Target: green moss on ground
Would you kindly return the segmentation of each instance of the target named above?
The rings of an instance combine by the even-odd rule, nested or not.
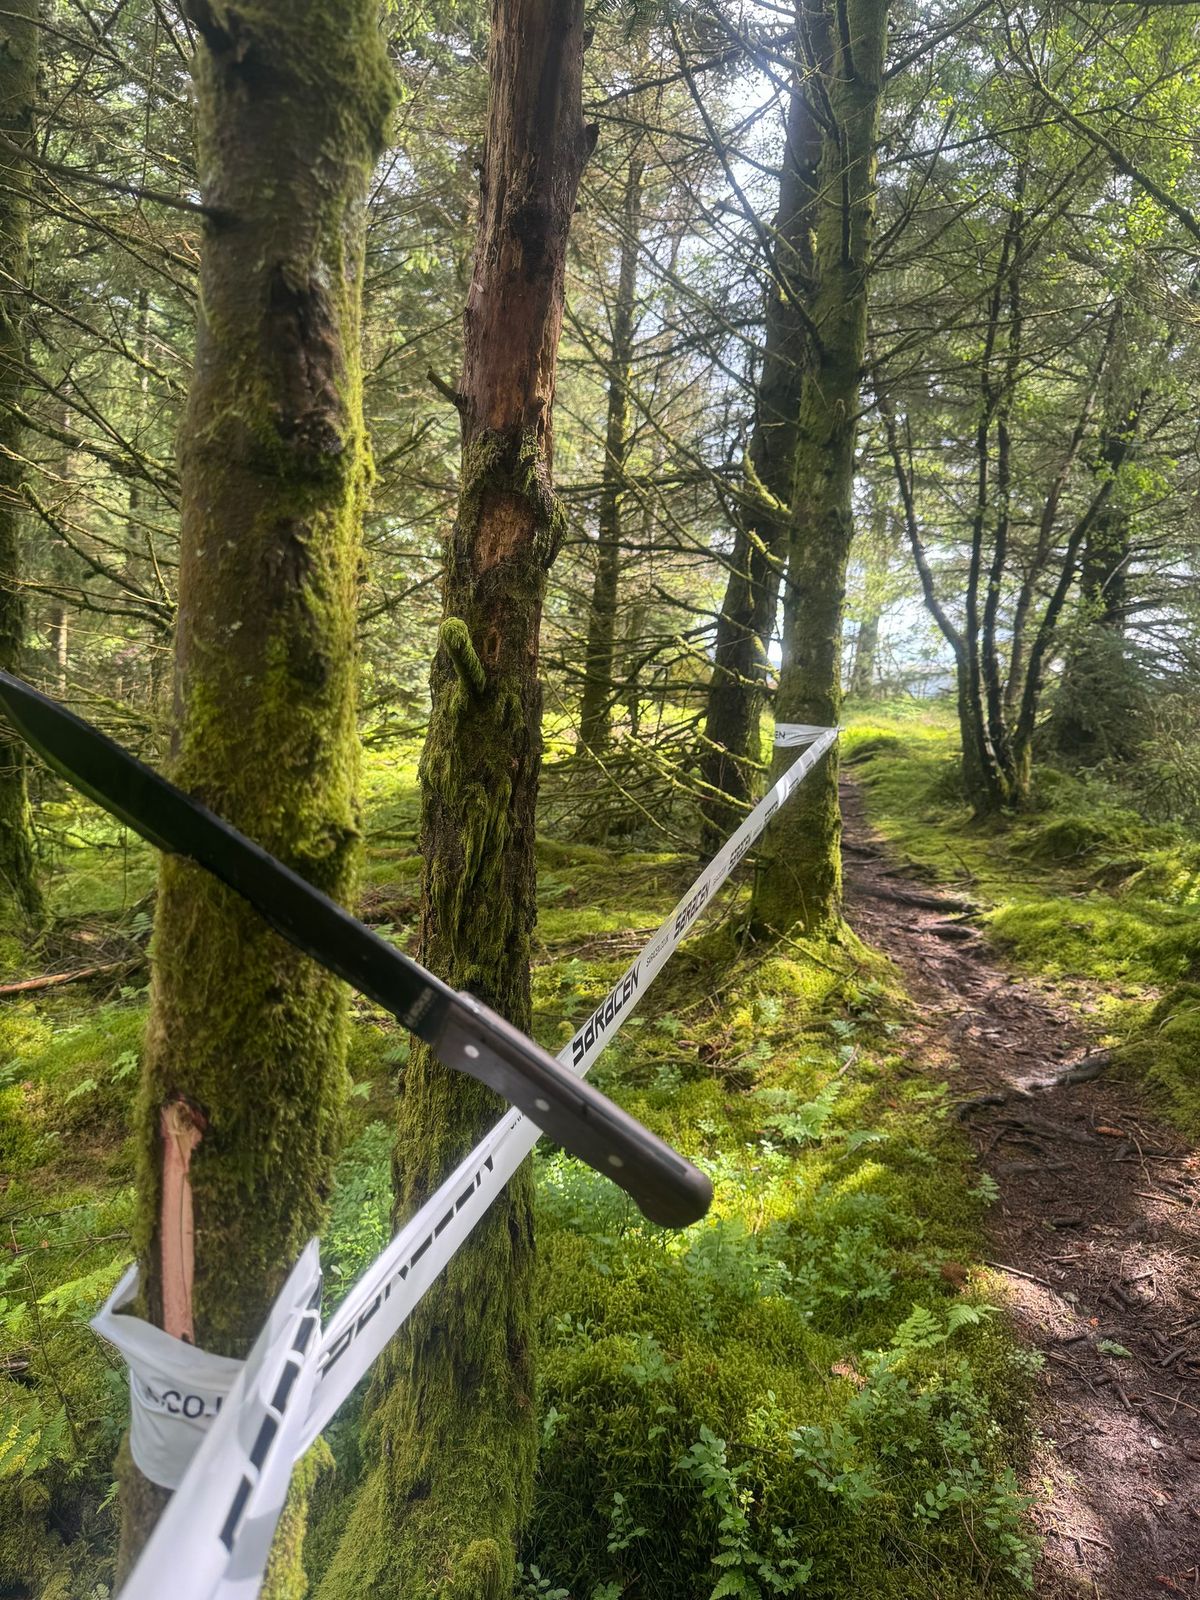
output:
[[[1196,1012],[1197,980],[1200,976],[1200,844],[1182,827],[1142,819],[1136,808],[1136,795],[1098,778],[1039,767],[1035,775],[1035,804],[1028,813],[976,822],[963,802],[957,786],[957,737],[952,717],[940,706],[900,714],[896,707],[860,707],[852,712],[845,744],[854,775],[864,788],[870,821],[919,876],[963,889],[980,902],[989,934],[1021,971],[1052,980],[1091,1013],[1099,1036],[1116,1049],[1121,1070],[1149,1086],[1163,1112],[1191,1137],[1200,1136],[1200,1025]]]
[[[902,1051],[906,1006],[893,971],[852,937],[762,949],[735,938],[744,888],[679,952],[596,1069],[595,1080],[710,1171],[717,1196],[710,1218],[679,1235],[647,1226],[619,1190],[549,1147],[537,1155],[540,1466],[519,1594],[563,1588],[581,1600],[704,1600],[728,1579],[724,1594],[963,1599],[1020,1592],[1030,1555],[1013,1468],[1024,1460],[1023,1399],[1035,1377],[996,1316],[980,1306],[987,1287],[975,1277],[983,1205],[940,1084]],[[33,1384],[0,1378],[4,1425],[24,1405],[48,1457],[30,1473],[0,1466],[0,1525],[32,1496],[20,1541],[0,1540],[0,1589],[24,1582],[38,1594],[86,1595],[111,1578],[116,1526],[106,1499],[125,1403],[123,1375],[84,1325],[131,1252],[127,1051],[138,1049],[142,996],[105,1000],[80,988],[0,1011],[2,1133],[15,1154],[0,1210],[19,1247],[0,1276],[0,1361],[30,1360]],[[695,868],[682,858],[610,852],[540,841],[542,925],[533,989],[538,1037],[557,1048],[629,962],[633,929],[649,930],[669,911]],[[357,1003],[352,1016],[347,1114],[323,1251],[331,1305],[381,1245],[389,1229],[391,1124],[407,1061],[407,1037],[393,1020]],[[313,1589],[334,1552],[363,1463],[353,1400],[326,1435],[337,1465],[314,1483],[304,1557]],[[412,815],[413,762],[369,757],[366,892],[405,893],[392,836]],[[56,1428],[60,1385],[74,1429]]]
[[[679,1236],[648,1227],[620,1193],[561,1154],[539,1157],[542,1454],[525,1563],[574,1595],[690,1596],[781,1593],[975,1596],[1020,1589],[1029,1561],[1012,1463],[1020,1454],[1020,1397],[1032,1378],[1025,1360],[968,1288],[983,1200],[969,1188],[964,1146],[945,1121],[944,1091],[896,1051],[904,1010],[891,973],[851,936],[783,954],[739,948],[721,927],[681,951],[598,1071],[602,1085],[710,1172],[716,1192],[711,1216]],[[611,963],[576,973],[577,1022],[616,973]],[[553,966],[538,973],[542,999],[562,994]]]

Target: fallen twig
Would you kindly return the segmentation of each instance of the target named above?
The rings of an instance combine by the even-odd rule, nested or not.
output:
[[[1054,1289],[1058,1286],[1042,1277],[1012,1266],[994,1261],[985,1259],[985,1265],[994,1269],[1032,1281]]]
[[[1147,1395],[1169,1401],[1175,1407],[1181,1406],[1186,1409],[1200,1415],[1200,1407],[1183,1400],[1180,1396],[1170,1396],[1157,1391],[1147,1390]]]
[[[0,986],[0,998],[30,993],[111,974],[139,965],[142,958],[138,957],[66,973],[45,975],[11,984]]]

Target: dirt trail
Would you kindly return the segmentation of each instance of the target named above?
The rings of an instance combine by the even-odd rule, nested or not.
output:
[[[922,1064],[945,1073],[980,1162],[1000,1189],[989,1226],[989,1261],[1004,1275],[1018,1331],[1047,1358],[1039,1384],[1042,1435],[1032,1477],[1038,1526],[1046,1542],[1035,1591],[1041,1600],[1145,1600],[1171,1594],[1200,1597],[1200,1158],[1149,1113],[1134,1089],[1107,1076],[1105,1056],[1091,1052],[1080,1016],[1050,991],[1008,975],[948,890],[932,888],[898,872],[868,828],[858,788],[844,784],[848,918],[863,937],[897,962],[924,1014],[909,1038]],[[1126,1350],[1125,1356],[1101,1349],[1103,1341]]]

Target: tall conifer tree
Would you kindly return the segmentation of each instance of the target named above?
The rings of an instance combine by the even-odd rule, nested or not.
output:
[[[0,132],[5,142],[0,151],[0,669],[20,673],[26,621],[22,587],[21,532],[23,512],[23,428],[18,413],[25,385],[25,291],[29,272],[30,168],[17,149],[32,142],[38,54],[38,0],[13,0],[0,19]],[[35,878],[24,746],[0,731],[0,926],[9,907],[23,917],[37,918],[41,911],[41,898]]]
[[[447,545],[440,641],[432,672],[432,716],[421,765],[424,873],[420,955],[438,974],[476,994],[524,1030],[531,1024],[530,959],[535,913],[535,810],[541,750],[538,648],[546,576],[563,534],[562,512],[552,487],[552,413],[563,306],[567,239],[581,173],[594,138],[582,121],[583,0],[494,0],[490,52],[491,85],[473,274],[464,315],[465,358],[457,404],[463,425],[459,510]],[[512,1592],[515,1537],[529,1508],[536,1445],[533,1358],[531,1177],[526,1164],[413,1316],[376,1381],[372,1432],[381,1447],[320,1593],[325,1599],[502,1600]],[[397,1215],[408,1216],[503,1109],[493,1093],[446,1069],[424,1049],[415,1052],[406,1073],[397,1155]]]
[[[352,893],[358,837],[355,624],[361,519],[371,472],[361,404],[360,327],[365,191],[391,106],[391,79],[374,0],[190,1],[187,10],[200,35],[194,68],[201,186],[206,208],[196,362],[181,439],[182,516],[173,777],[328,894],[344,899]],[[168,857],[161,867],[150,1022],[142,1074],[138,1237],[146,1313],[170,1332],[223,1355],[244,1356],[299,1249],[320,1223],[332,1172],[345,1079],[344,986],[273,933],[245,904],[197,868]],[[164,1166],[188,1146],[195,1221],[194,1263],[176,1246],[178,1218],[164,1216]],[[123,1475],[124,1561],[140,1547],[166,1497],[126,1462]],[[298,1540],[272,1570],[271,1595],[297,1593]]]

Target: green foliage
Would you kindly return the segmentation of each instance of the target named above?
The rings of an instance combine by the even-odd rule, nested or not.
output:
[[[774,1524],[770,1531],[771,1552],[765,1555],[757,1548],[751,1516],[754,1502],[752,1489],[741,1482],[750,1472],[749,1462],[732,1468],[728,1461],[728,1445],[702,1424],[700,1435],[677,1465],[679,1471],[694,1480],[718,1514],[717,1549],[711,1560],[720,1574],[708,1600],[721,1600],[730,1595],[746,1600],[763,1600],[763,1595],[789,1595],[806,1585],[814,1567],[811,1560],[799,1560],[791,1553],[797,1546],[797,1535]]]
[[[66,1410],[62,1405],[49,1416],[35,1396],[24,1404],[9,1401],[0,1406],[0,1479],[32,1480],[52,1465],[69,1461],[72,1454]]]
[[[949,1339],[954,1329],[919,1307],[897,1331],[894,1346],[867,1363],[859,1388],[835,1426],[797,1429],[790,1435],[797,1461],[850,1519],[862,1513],[879,1518],[884,1503],[903,1508],[923,1530],[928,1547],[956,1548],[965,1532],[981,1563],[979,1578],[985,1584],[1000,1574],[1027,1588],[1032,1583],[1032,1558],[1021,1519],[1030,1501],[1020,1494],[1014,1472],[1003,1461],[998,1428],[988,1414],[968,1365],[953,1359],[931,1369],[924,1353]]]
[[[322,1260],[327,1282],[336,1300],[390,1239],[392,1129],[385,1122],[374,1122],[346,1149],[338,1166],[330,1202],[329,1217],[322,1238]]]
[[[599,1069],[606,1087],[709,1170],[718,1194],[712,1217],[679,1237],[648,1226],[619,1189],[543,1142],[537,1155],[540,1473],[517,1592],[541,1600],[558,1591],[592,1600],[871,1593],[885,1600],[974,1597],[1019,1586],[1007,1537],[1022,1539],[1022,1501],[1002,1470],[1018,1454],[1027,1374],[1003,1330],[968,1298],[953,1295],[937,1268],[947,1259],[970,1262],[983,1198],[968,1192],[963,1147],[946,1125],[937,1088],[896,1058],[893,1037],[904,1016],[893,975],[852,939],[748,955],[718,931],[681,952]],[[5,1012],[0,1096],[12,1098],[30,1164],[5,1194],[5,1212],[63,1212],[16,1223],[22,1251],[0,1283],[0,1354],[31,1360],[34,1390],[11,1384],[4,1397],[36,1394],[46,1457],[10,1490],[46,1494],[32,1524],[42,1540],[3,1571],[48,1571],[55,1522],[88,1528],[68,1596],[110,1580],[113,1527],[109,1466],[126,1409],[123,1374],[84,1326],[129,1253],[128,1171],[122,1160],[142,1006],[62,998]],[[590,941],[636,921],[650,927],[670,908],[688,864],[572,850],[549,874],[557,936],[534,974],[539,1037],[559,1038],[603,993],[623,961]],[[352,1028],[349,1075],[370,1092],[351,1101],[348,1139],[336,1172],[322,1248],[332,1297],[341,1293],[390,1231],[390,1102],[408,1066],[403,1038],[386,1020],[367,1013]],[[363,1467],[361,1407],[354,1401],[328,1434],[338,1467],[315,1483],[305,1557],[314,1594],[336,1550]],[[412,768],[401,763],[392,782],[370,767],[370,793],[382,816],[401,816]],[[947,1458],[941,1440],[954,1412],[971,1443]],[[696,1004],[732,965],[718,1011]],[[76,1436],[60,1432],[58,1384]],[[77,1132],[53,1140],[53,1126],[69,1116]],[[97,1084],[68,1101],[86,1077]]]
[[[544,1576],[536,1564],[530,1564],[527,1568],[522,1562],[517,1568],[517,1580],[514,1593],[521,1600],[571,1600],[569,1591],[552,1583],[550,1577]]]
[[[1064,634],[1063,645],[1067,668],[1057,677],[1049,703],[1047,720],[1038,744],[1068,762],[1079,761],[1094,766],[1108,760],[1128,760],[1153,727],[1154,690],[1146,664],[1129,646],[1123,630],[1094,621],[1085,612]]]
[[[840,1084],[835,1080],[825,1087],[816,1098],[799,1104],[794,1103],[797,1097],[789,1090],[769,1089],[757,1091],[755,1098],[764,1104],[780,1108],[764,1119],[764,1127],[778,1133],[781,1138],[791,1143],[819,1142],[833,1114],[840,1091]]]
[[[712,1022],[698,1021],[694,1003],[730,952],[712,936],[664,975],[605,1085],[708,1168],[717,1191],[713,1215],[678,1239],[648,1227],[611,1185],[557,1152],[537,1156],[542,1321],[539,1402],[543,1424],[538,1489],[524,1559],[573,1595],[632,1589],[651,1600],[696,1596],[871,1593],[890,1598],[936,1593],[962,1597],[1025,1587],[1024,1503],[1009,1468],[1028,1374],[986,1307],[948,1294],[940,1263],[971,1258],[971,1236],[984,1197],[967,1193],[960,1146],[945,1128],[941,1095],[923,1079],[904,1080],[887,1048],[897,1019],[895,993],[878,969],[856,970],[836,944],[745,963]],[[836,1489],[813,1478],[790,1437],[811,1428],[851,1441],[860,1459],[845,1463]],[[849,1408],[878,1361],[897,1367],[909,1388],[893,1389],[861,1425]],[[680,1068],[669,1083],[637,1058],[668,1049]],[[953,1462],[942,1453],[935,1421],[969,1440]],[[687,1054],[709,1059],[715,1049],[737,1068],[699,1074]],[[919,1436],[926,1446],[892,1461],[898,1437]],[[558,992],[546,974],[538,986],[548,1008]],[[953,1384],[963,1391],[939,1410],[935,1396]],[[797,1057],[799,1032],[814,1042]],[[868,1508],[864,1486],[880,1484]]]

